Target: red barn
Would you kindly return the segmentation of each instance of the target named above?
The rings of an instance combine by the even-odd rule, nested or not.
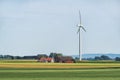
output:
[[[52,62],[53,58],[46,57],[48,58],[43,57],[39,59],[38,58],[38,62]]]

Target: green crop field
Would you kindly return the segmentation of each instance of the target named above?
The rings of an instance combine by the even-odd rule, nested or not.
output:
[[[120,80],[120,69],[27,69],[15,68],[17,69],[13,68],[1,68],[0,71],[0,80]]]
[[[120,80],[120,63],[38,63],[36,62],[32,63],[29,61],[24,63],[24,61],[18,61],[18,64],[15,60],[15,62],[11,61],[0,61],[0,80]]]

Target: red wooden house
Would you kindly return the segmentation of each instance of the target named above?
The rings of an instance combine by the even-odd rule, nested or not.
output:
[[[38,62],[53,62],[53,58],[46,57],[48,58],[43,57],[39,59],[38,58]]]

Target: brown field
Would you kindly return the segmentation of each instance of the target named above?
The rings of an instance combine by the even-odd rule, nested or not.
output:
[[[118,63],[0,63],[0,68],[120,68],[120,64]]]

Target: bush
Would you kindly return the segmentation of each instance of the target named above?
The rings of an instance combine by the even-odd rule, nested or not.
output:
[[[102,56],[98,57],[100,56],[96,56],[95,59],[96,60],[112,60],[109,56],[103,55]]]
[[[116,61],[120,61],[120,57],[116,57],[115,59]]]

